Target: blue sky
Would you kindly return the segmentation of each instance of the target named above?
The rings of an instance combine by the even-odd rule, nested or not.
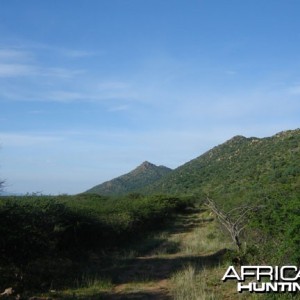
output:
[[[42,192],[46,194],[79,193],[95,185],[127,172],[146,160],[174,168],[194,158],[235,135],[266,137],[283,130],[299,128],[300,123],[300,2],[296,0],[227,0],[87,0],[25,0],[1,0],[0,7],[0,177],[6,180],[6,191],[17,193]]]

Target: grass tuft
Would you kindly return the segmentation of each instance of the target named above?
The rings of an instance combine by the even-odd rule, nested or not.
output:
[[[196,271],[196,270],[192,265],[188,265],[187,267],[180,271],[174,274],[172,278],[172,282],[174,286],[174,290],[173,294],[175,300],[211,300],[216,299],[214,294],[208,290],[206,283],[205,274],[206,276],[206,270],[202,270],[201,272]]]

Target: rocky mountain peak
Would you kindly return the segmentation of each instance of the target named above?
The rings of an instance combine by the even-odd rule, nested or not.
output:
[[[153,168],[156,168],[157,166],[147,161],[145,161],[138,167],[136,168],[140,170],[145,170]]]

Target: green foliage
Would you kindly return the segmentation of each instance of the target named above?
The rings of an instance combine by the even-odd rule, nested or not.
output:
[[[94,187],[88,190],[87,193],[93,193],[103,195],[114,196],[127,195],[125,194],[139,195],[135,192],[138,192],[142,188],[147,185],[151,184],[165,176],[167,174],[171,172],[171,169],[163,166],[157,166],[146,161],[138,167],[132,171],[124,175],[118,177],[110,181],[105,182]]]
[[[160,180],[144,188],[140,191],[149,194],[158,192],[175,195],[190,194],[198,195],[200,199],[204,199],[208,195],[218,203],[225,212],[246,204],[256,205],[262,208],[251,216],[251,226],[244,234],[243,239],[247,245],[247,260],[257,263],[257,262],[279,264],[300,262],[299,248],[300,242],[300,129],[282,132],[271,137],[261,139],[238,136],[214,148],[197,158],[176,169]],[[272,255],[269,254],[272,248]]]
[[[61,266],[69,273],[80,261],[84,261],[92,251],[100,251],[118,248],[130,243],[131,240],[143,235],[153,229],[160,228],[177,210],[181,210],[191,203],[191,199],[183,199],[162,196],[117,198],[111,199],[92,194],[82,194],[75,196],[60,196],[56,197],[46,196],[4,197],[0,198],[0,269],[2,276],[0,276],[0,287],[14,282],[20,286],[33,287],[39,287],[41,280],[49,284],[54,281],[58,282],[65,275]]]
[[[248,230],[248,240],[251,245],[252,243],[251,249],[255,248],[253,252],[253,259],[263,261],[265,260],[276,265],[300,264],[300,255],[299,251],[300,243],[300,197],[298,196],[287,197],[284,195],[280,195],[276,194],[269,198],[265,199],[264,207],[256,214],[251,217],[251,226]],[[270,249],[273,249],[271,256],[270,254]]]
[[[177,195],[188,194],[197,194],[204,196],[208,193],[211,198],[228,205],[228,207],[241,203],[257,201],[261,199],[259,193],[263,193],[265,189],[276,191],[283,191],[287,195],[295,194],[295,188],[300,187],[300,129],[292,131],[288,131],[280,133],[272,137],[260,139],[256,138],[246,138],[241,136],[237,136],[226,142],[214,148],[197,158],[187,163],[168,174],[160,180],[142,189],[141,192],[148,193],[160,193]]]

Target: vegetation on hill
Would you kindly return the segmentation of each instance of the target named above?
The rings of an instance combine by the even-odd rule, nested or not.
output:
[[[163,193],[177,195],[198,195],[199,199],[204,199],[208,196],[216,201],[224,211],[235,210],[244,205],[258,206],[253,214],[249,215],[248,224],[245,229],[243,240],[247,245],[245,252],[248,256],[247,260],[256,263],[260,262],[280,265],[285,264],[300,264],[300,256],[299,252],[300,242],[300,129],[296,129],[279,133],[271,137],[261,139],[252,137],[248,138],[237,136],[214,148],[197,158],[176,169],[157,182],[144,188],[143,193]],[[272,249],[272,256],[270,256],[270,249]]]
[[[261,208],[249,217],[249,225],[246,230],[244,240],[248,246],[248,251],[259,253],[259,259],[271,261],[267,258],[270,247],[277,246],[272,259],[278,264],[286,261],[295,263],[300,262],[300,256],[298,252],[300,238],[299,233],[300,223],[299,218],[300,196],[300,129],[281,132],[271,137],[263,138],[236,136],[224,143],[215,147],[197,158],[170,172],[158,180],[135,191],[145,194],[155,194],[159,193],[179,196],[184,195],[191,195],[196,196],[202,201],[208,196],[216,201],[225,212],[245,205],[257,206]],[[254,244],[260,244],[259,248]]]
[[[144,193],[185,194],[196,194],[203,195],[208,194],[212,197],[224,203],[242,203],[263,197],[265,193],[269,194],[271,191],[278,193],[283,192],[287,195],[299,195],[300,191],[300,129],[291,131],[287,131],[280,133],[268,138],[246,138],[241,136],[237,136],[205,153],[197,158],[192,160],[168,174],[160,180],[146,187],[142,190]]]
[[[204,201],[207,195],[216,201],[225,212],[244,205],[258,206],[261,208],[249,217],[249,225],[244,233],[244,242],[247,242],[248,260],[259,261],[267,261],[279,264],[284,263],[300,263],[299,245],[299,229],[300,223],[299,218],[300,196],[300,129],[281,132],[271,137],[263,138],[236,136],[224,143],[215,147],[197,158],[170,172],[160,179],[136,191],[146,194],[193,195]],[[271,258],[268,251],[277,245]]]
[[[140,189],[145,186],[153,183],[161,178],[170,172],[172,170],[164,166],[157,166],[146,161],[132,171],[126,174],[109,181],[105,182],[94,187],[88,190],[87,193],[93,193],[103,195],[115,196],[127,194],[136,192]]]

